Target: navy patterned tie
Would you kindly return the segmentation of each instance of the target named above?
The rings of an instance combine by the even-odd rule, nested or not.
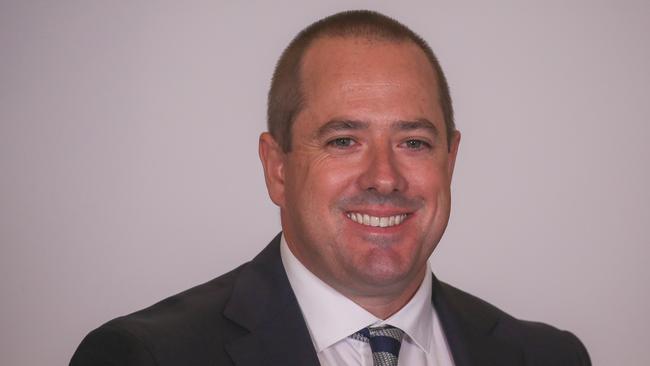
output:
[[[353,334],[350,337],[357,340],[370,343],[373,356],[373,362],[374,366],[396,366],[402,339],[404,332],[398,328],[390,326],[384,326],[386,327],[369,328],[365,328]]]

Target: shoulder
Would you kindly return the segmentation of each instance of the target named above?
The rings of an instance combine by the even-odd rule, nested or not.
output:
[[[590,365],[590,359],[586,349],[582,342],[572,333],[541,322],[518,319],[493,305],[477,297],[445,283],[439,282],[438,291],[442,292],[445,299],[465,322],[485,332],[499,341],[520,350],[527,364],[544,365]]]
[[[161,301],[140,311],[111,320],[88,334],[80,344],[70,362],[71,366],[94,365],[158,365],[205,364],[228,365],[232,363],[225,349],[228,344],[249,332],[247,326],[265,320],[265,309],[282,307],[292,295],[281,261],[279,248],[280,238],[279,233],[254,259],[219,277]]]
[[[243,333],[242,329],[223,316],[223,310],[229,300],[235,282],[242,270],[248,264],[244,264],[236,269],[208,282],[167,298],[145,309],[111,320],[88,334],[79,346],[72,359],[70,365],[143,365],[184,364],[190,361],[209,361],[216,362],[222,355],[223,344],[233,337]]]

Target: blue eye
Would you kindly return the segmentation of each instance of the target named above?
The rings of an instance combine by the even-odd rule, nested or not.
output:
[[[353,145],[354,145],[355,141],[348,137],[339,137],[341,138],[336,138],[328,142],[328,144],[334,147],[341,148],[349,147]]]
[[[430,147],[430,146],[431,145],[426,142],[421,140],[412,139],[405,142],[405,145],[408,149],[417,150]]]

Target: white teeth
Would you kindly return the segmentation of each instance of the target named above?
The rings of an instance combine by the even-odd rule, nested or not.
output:
[[[353,221],[367,226],[378,227],[389,227],[401,224],[407,216],[407,214],[403,214],[384,217],[372,216],[367,214],[355,213],[348,213],[347,216]]]

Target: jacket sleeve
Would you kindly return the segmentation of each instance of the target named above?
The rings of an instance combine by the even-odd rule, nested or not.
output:
[[[69,366],[115,366],[119,365],[126,366],[153,366],[157,364],[150,352],[142,342],[126,330],[109,325],[105,325],[93,331],[86,336],[81,343],[74,354],[70,362]]]

